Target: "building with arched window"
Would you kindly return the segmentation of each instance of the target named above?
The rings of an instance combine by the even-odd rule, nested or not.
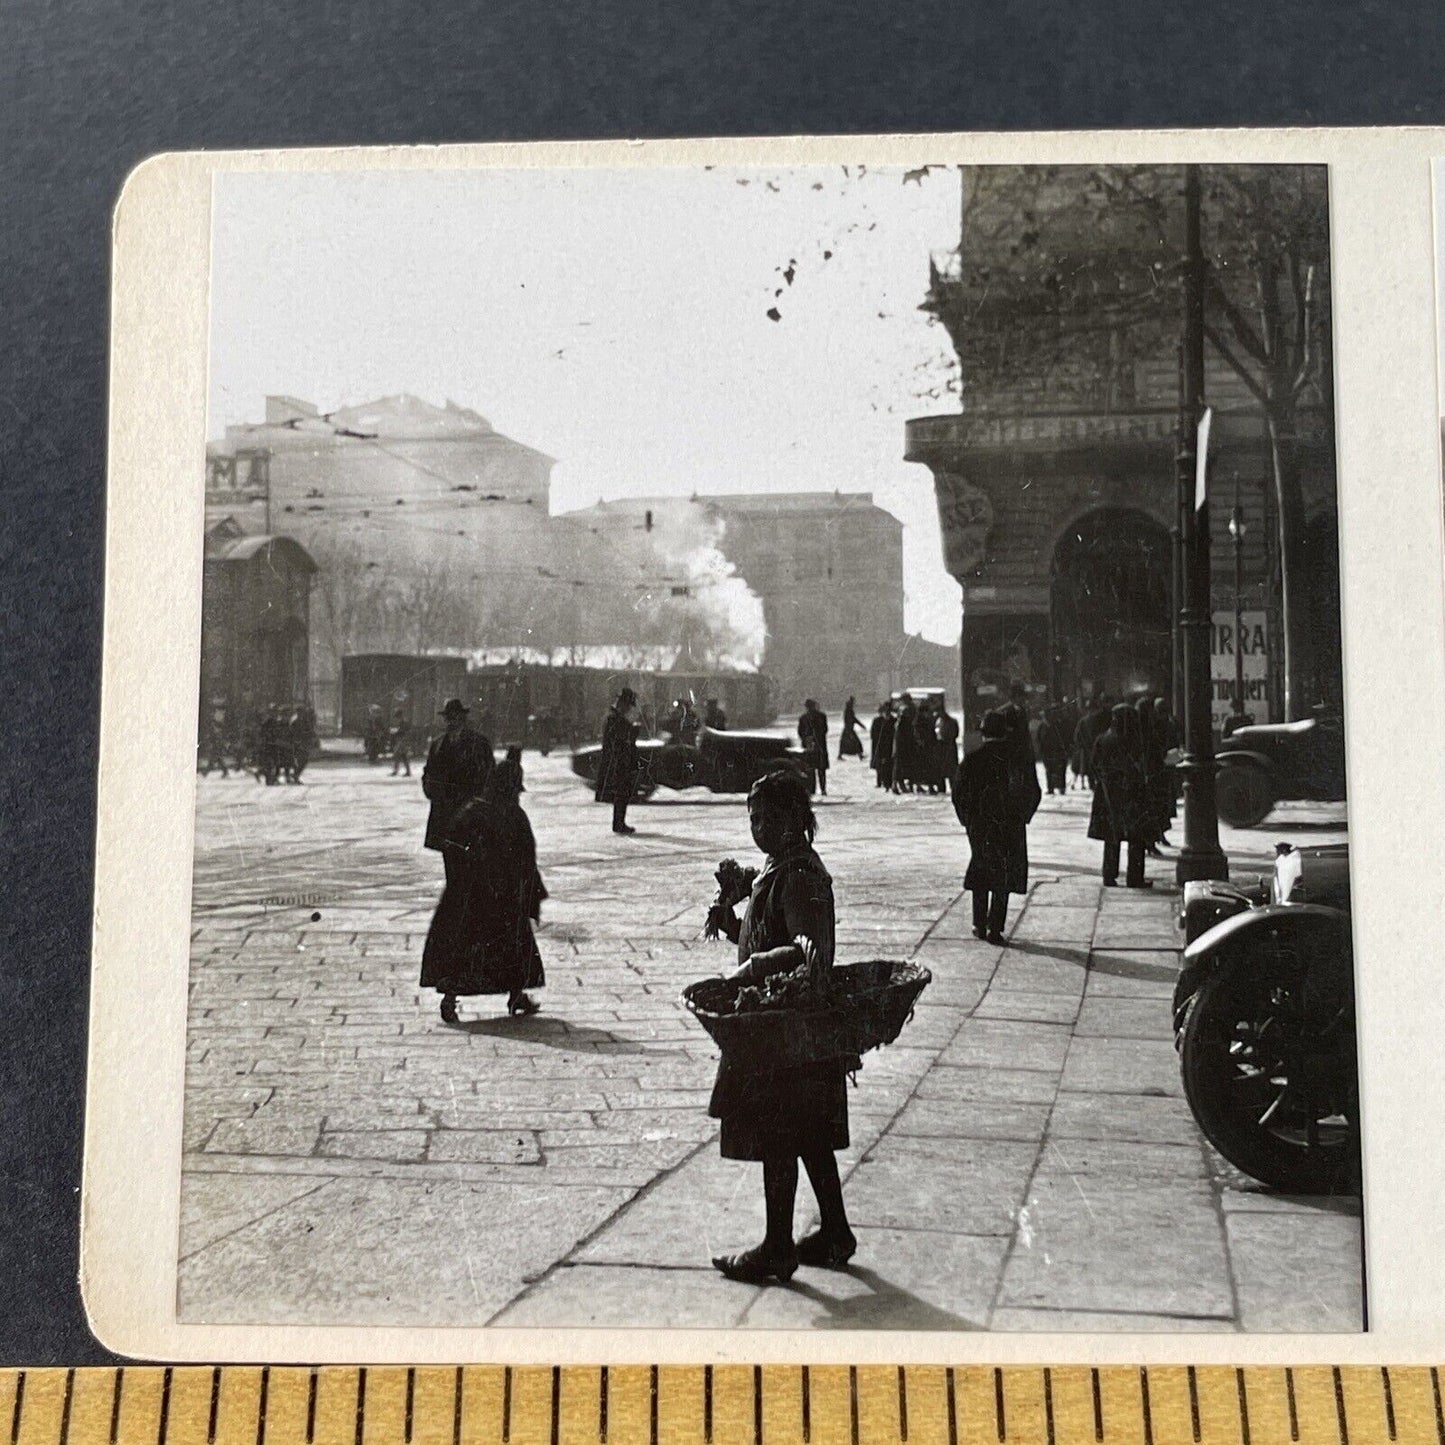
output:
[[[1179,391],[1183,167],[966,167],[960,248],[933,268],[925,307],[946,326],[961,364],[961,409],[908,421],[905,456],[933,472],[947,567],[963,589],[961,665],[966,711],[973,720],[1021,683],[1039,701],[1172,693]],[[1210,476],[1216,722],[1235,706],[1234,648],[1246,656],[1244,708],[1259,722],[1284,715],[1285,571],[1294,621],[1293,713],[1342,699],[1330,350],[1326,178],[1322,167],[1205,167],[1205,246],[1210,266],[1205,402],[1213,409]],[[1244,285],[1278,302],[1269,344],[1260,343]],[[1286,360],[1288,395],[1278,392]]]

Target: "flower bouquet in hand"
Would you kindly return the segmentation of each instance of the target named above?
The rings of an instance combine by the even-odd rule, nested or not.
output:
[[[748,897],[757,878],[757,870],[745,867],[731,857],[721,861],[715,872],[718,889],[717,897],[709,911],[704,931],[707,939],[717,939],[726,928],[725,919],[730,918],[736,905]]]

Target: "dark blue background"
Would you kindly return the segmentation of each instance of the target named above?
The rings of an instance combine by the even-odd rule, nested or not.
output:
[[[87,1331],[75,1286],[101,621],[110,210],[127,171],[151,152],[174,149],[499,139],[1211,125],[1444,123],[1440,65],[1445,7],[1406,0],[1355,3],[1207,0],[1192,6],[1119,0],[762,3],[718,0],[690,6],[640,0],[425,0],[181,5],[174,0],[7,0],[0,15],[0,856],[0,1363],[83,1363],[106,1359]]]

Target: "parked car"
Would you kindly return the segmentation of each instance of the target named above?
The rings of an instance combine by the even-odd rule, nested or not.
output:
[[[787,738],[764,732],[720,731],[701,727],[695,744],[656,738],[638,741],[641,767],[635,796],[649,798],[659,786],[677,790],[701,786],[716,794],[746,792],[755,781],[776,768],[793,767],[814,787],[809,755]],[[596,785],[601,755],[600,744],[577,749],[572,756],[572,772]]]
[[[1216,792],[1219,819],[1235,827],[1253,827],[1264,821],[1279,800],[1339,801],[1345,799],[1345,750],[1342,718],[1324,713],[1292,723],[1248,725],[1236,730],[1222,742],[1217,753],[1218,770]]]
[[[1271,875],[1250,890],[1215,881],[1186,883],[1181,921],[1188,942],[1172,1005],[1184,1092],[1201,1129],[1220,1154],[1245,1173],[1287,1193],[1353,1192],[1359,1180],[1359,1107],[1347,844],[1297,848],[1281,843]]]

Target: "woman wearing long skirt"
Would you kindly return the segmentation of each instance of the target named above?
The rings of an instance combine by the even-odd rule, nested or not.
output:
[[[421,984],[442,993],[440,1015],[445,1022],[458,1023],[457,997],[506,993],[511,1016],[535,1013],[539,1006],[525,990],[545,985],[545,974],[532,929],[546,892],[536,865],[535,838],[518,796],[524,791],[521,765],[512,755],[493,769],[481,797],[465,804],[450,822],[443,848],[452,850],[457,862],[433,918],[424,949]]]
[[[800,1263],[840,1269],[855,1253],[857,1242],[847,1220],[835,1151],[848,1147],[847,1075],[862,1066],[857,1055],[802,1066],[750,1064],[724,1055],[709,1105],[710,1116],[721,1120],[720,1148],[723,1158],[762,1162],[767,1224],[764,1242],[744,1252],[714,1258],[714,1267],[730,1278],[748,1282],[787,1281]],[[741,966],[731,978],[754,984],[771,973],[792,970],[805,958],[800,942],[805,939],[824,969],[833,966],[835,920],[831,878],[812,846],[816,827],[804,779],[792,770],[772,772],[754,784],[748,799],[752,839],[768,859],[755,882],[741,922],[731,909],[715,905],[711,919],[737,946]],[[820,1229],[794,1244],[792,1225],[800,1159],[817,1197]]]

